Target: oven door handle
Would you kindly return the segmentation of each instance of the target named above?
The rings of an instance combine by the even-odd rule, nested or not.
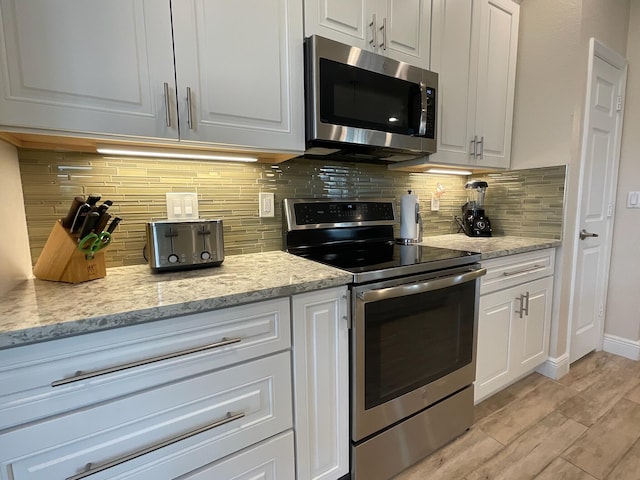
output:
[[[417,283],[410,284],[361,292],[357,294],[358,299],[366,303],[417,294],[442,289],[475,280],[487,273],[486,267],[458,274]]]

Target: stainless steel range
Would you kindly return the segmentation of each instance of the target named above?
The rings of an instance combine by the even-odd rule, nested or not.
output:
[[[396,222],[394,200],[344,199],[288,199],[284,201],[287,252],[352,272],[350,345],[351,419],[351,478],[357,480],[386,480],[467,430],[473,422],[473,382],[475,378],[476,343],[480,277],[487,272],[478,265],[480,255],[470,252],[414,245],[395,244],[393,229]]]

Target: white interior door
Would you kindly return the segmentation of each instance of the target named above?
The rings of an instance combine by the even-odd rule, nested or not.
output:
[[[601,346],[607,288],[615,194],[623,116],[622,106],[626,75],[626,60],[592,39],[591,44],[582,150],[580,203],[575,242],[575,266],[573,284],[571,330],[570,363]]]

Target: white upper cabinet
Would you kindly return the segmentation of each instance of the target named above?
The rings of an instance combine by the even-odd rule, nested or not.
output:
[[[271,149],[304,150],[303,86],[303,57],[302,4],[294,0],[181,0],[172,2],[179,117],[181,140],[256,146]]]
[[[431,69],[439,73],[438,118],[438,140],[437,153],[430,156],[430,162],[480,167],[508,168],[510,163],[511,142],[519,16],[519,5],[511,0],[433,0]]]
[[[423,68],[429,68],[431,9],[431,0],[305,0],[305,36],[318,35],[343,43],[371,51]]]
[[[0,100],[0,126],[102,135],[118,135],[255,147],[271,150],[304,151],[303,97],[302,4],[293,0],[183,0],[170,2],[165,0],[116,0],[108,2],[97,0],[0,0],[0,73],[3,79]]]
[[[127,134],[136,136],[178,138],[177,129],[168,127],[164,113],[168,109],[171,120],[175,125],[175,103],[170,95],[175,91],[170,10],[167,2],[156,0],[122,0],[106,2],[99,0],[0,0],[0,72],[2,76],[0,102],[0,121],[1,125],[40,129],[94,133]],[[169,99],[164,94],[166,83]]]

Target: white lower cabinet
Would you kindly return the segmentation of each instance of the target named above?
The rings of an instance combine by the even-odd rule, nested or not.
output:
[[[256,303],[39,343],[0,351],[0,480],[117,479],[155,480],[189,476],[207,478],[237,478],[294,479],[290,298],[281,298]]]
[[[159,477],[145,473],[151,463],[165,461],[162,477],[171,478],[188,472],[204,460],[209,463],[292,427],[290,352],[281,353],[226,369],[186,379],[99,405],[17,428],[0,435],[0,459],[4,472],[11,472],[11,480],[41,480],[81,478],[84,473],[94,472],[90,479],[132,478],[154,480]]]
[[[0,480],[107,480],[210,479],[337,480],[349,472],[348,291],[344,286],[245,305],[7,349],[0,353]]]
[[[482,263],[488,270],[487,276],[483,278],[483,284],[490,293],[481,292],[479,312],[477,350],[477,365],[475,387],[475,399],[476,403],[496,392],[533,370],[547,359],[548,355],[552,303],[553,281],[553,258],[556,252],[551,249],[542,252],[516,255]]]
[[[294,426],[296,433],[296,468],[298,480],[336,480],[349,472],[349,429],[348,338],[347,293],[346,287],[332,289],[293,296],[292,305],[294,398]]]

